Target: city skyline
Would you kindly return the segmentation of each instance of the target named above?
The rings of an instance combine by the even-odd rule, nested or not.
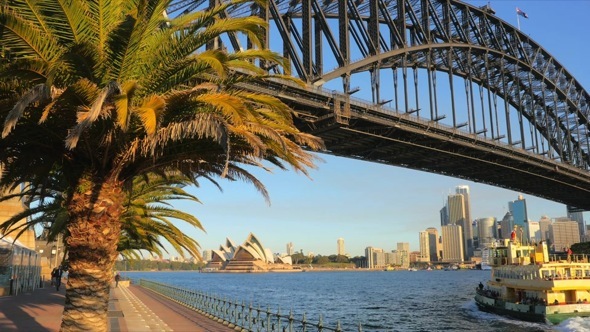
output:
[[[470,187],[471,219],[494,217],[500,221],[509,208],[508,204],[522,194],[527,202],[528,219],[537,222],[544,216],[556,218],[567,216],[565,205],[541,199],[531,195],[464,180],[384,165],[318,154],[325,162],[318,163],[318,170],[310,171],[310,180],[301,174],[274,169],[274,175],[258,170],[252,171],[268,189],[272,205],[268,206],[252,186],[219,180],[223,193],[207,182],[202,182],[200,187],[189,190],[202,201],[202,205],[179,203],[174,204],[199,218],[207,232],[181,227],[187,235],[194,237],[201,245],[201,249],[214,249],[228,237],[239,240],[254,231],[272,252],[284,252],[286,243],[292,242],[295,250],[325,255],[336,254],[335,241],[341,237],[346,241],[346,251],[352,256],[363,256],[365,247],[372,246],[392,250],[397,242],[409,242],[412,251],[419,250],[419,232],[434,226],[440,231],[440,210],[446,198],[457,186],[466,185]],[[571,31],[590,31],[590,22],[584,17],[590,9],[590,2],[570,1],[528,1],[519,5],[530,17],[520,22],[521,31],[540,44],[574,75],[587,91],[590,87],[590,73],[583,54],[590,48],[578,40]],[[491,2],[497,16],[516,26],[515,2]],[[484,6],[488,1],[468,1],[471,5]],[[548,22],[560,22],[549,27]],[[572,52],[572,45],[576,45],[576,52]]]

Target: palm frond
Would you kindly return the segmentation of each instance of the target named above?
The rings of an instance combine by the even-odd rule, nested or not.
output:
[[[71,131],[66,140],[66,147],[70,149],[75,148],[83,132],[93,124],[100,116],[105,114],[108,109],[103,106],[108,98],[113,98],[120,93],[121,90],[119,86],[116,82],[111,82],[104,88],[94,102],[83,120],[75,127]]]
[[[50,98],[50,92],[48,87],[44,84],[39,84],[25,94],[15,105],[6,117],[2,134],[2,138],[5,138],[12,130],[16,125],[18,121],[27,107],[31,104],[39,101],[46,100]]]

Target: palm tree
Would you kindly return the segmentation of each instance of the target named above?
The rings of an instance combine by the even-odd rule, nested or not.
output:
[[[197,179],[191,179],[181,174],[156,174],[152,173],[145,176],[137,177],[125,191],[124,211],[121,216],[122,229],[117,249],[120,254],[128,259],[140,259],[143,252],[153,255],[160,256],[168,252],[166,244],[170,244],[177,254],[183,257],[189,255],[200,259],[199,245],[197,241],[185,235],[173,222],[183,222],[198,229],[204,230],[199,220],[191,214],[176,209],[170,204],[176,200],[188,200],[196,202],[200,202],[196,197],[183,189],[189,185],[199,186]],[[25,202],[28,208],[6,220],[0,225],[0,234],[18,236],[27,229],[42,226],[48,241],[55,241],[59,234],[67,241],[67,211],[64,205],[64,188],[54,188],[51,192],[51,197],[44,197],[44,201]],[[31,187],[23,187],[19,193],[7,194],[0,197],[0,201],[5,201],[15,197],[36,197],[35,193],[27,192]],[[65,246],[66,254],[69,249]]]
[[[63,182],[66,230],[70,270],[61,331],[82,330],[106,331],[109,285],[119,243],[127,188],[136,177],[155,172],[178,172],[193,177],[220,177],[251,182],[266,194],[261,184],[240,166],[245,164],[264,167],[264,160],[282,169],[288,166],[304,173],[313,166],[314,156],[303,147],[313,150],[322,149],[321,141],[294,128],[290,109],[275,97],[252,93],[239,88],[239,84],[250,81],[262,82],[272,76],[253,65],[259,61],[276,64],[286,70],[284,59],[262,47],[259,37],[264,22],[257,18],[220,18],[219,14],[229,7],[250,2],[245,0],[233,0],[206,11],[190,13],[171,19],[163,15],[170,0],[49,1],[6,1],[0,12],[0,114],[5,120],[0,147],[1,178],[0,191],[27,183],[40,202],[52,195],[52,181]],[[227,32],[246,34],[255,49],[231,53],[218,49],[205,49],[208,42]]]

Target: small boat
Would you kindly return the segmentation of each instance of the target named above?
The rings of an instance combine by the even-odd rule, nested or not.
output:
[[[485,286],[481,283],[476,288],[475,301],[480,310],[508,316],[522,320],[558,324],[564,320],[573,317],[590,317],[590,264],[586,255],[569,255],[565,257],[549,256],[546,242],[542,242],[537,245],[523,245],[513,240],[506,239],[492,248],[490,253],[491,277]]]

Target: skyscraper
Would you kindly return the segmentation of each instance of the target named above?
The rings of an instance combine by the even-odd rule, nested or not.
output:
[[[469,186],[466,185],[456,186],[456,193],[461,194],[464,198],[465,220],[461,226],[463,227],[464,247],[465,259],[468,259],[473,256],[474,247],[473,244],[473,238],[472,221],[470,199],[470,191]]]
[[[400,264],[402,268],[408,268],[410,262],[409,258],[410,248],[409,243],[405,242],[398,242],[397,245],[397,252],[399,259]]]
[[[421,262],[430,262],[430,249],[429,236],[430,234],[426,231],[422,231],[420,232],[419,233],[419,247],[420,247],[418,260]]]
[[[425,230],[427,231],[429,235],[429,246],[430,254],[429,252],[430,260],[431,261],[440,261],[441,253],[442,249],[442,245],[439,241],[439,234],[437,229],[433,227],[430,227]]]
[[[344,240],[343,238],[338,238],[337,243],[337,255],[341,255],[343,256],[345,255],[345,251]]]
[[[477,226],[479,242],[479,248],[484,248],[488,245],[492,243],[496,237],[496,218],[492,217],[485,218],[481,218],[477,219]]]
[[[552,248],[557,252],[563,252],[567,250],[573,244],[580,242],[578,227],[578,223],[567,218],[557,218],[556,221],[549,226],[549,238],[551,242]]]
[[[469,194],[464,194],[465,190],[465,186],[457,187],[457,191],[464,192],[451,195],[448,196],[448,202],[447,206],[449,215],[449,225],[460,225],[463,233],[461,237],[463,241],[462,247],[463,249],[463,257],[470,258],[473,253],[469,250],[472,245],[472,227],[466,213],[466,197]]]
[[[530,221],[528,222],[529,230],[529,238],[532,243],[537,243],[541,241],[541,235],[540,226],[539,222]]]
[[[545,240],[549,239],[549,228],[552,223],[552,220],[548,217],[543,215],[539,221],[539,224],[541,240]]]
[[[286,247],[287,255],[291,256],[292,254],[293,256],[294,251],[294,247],[292,242],[288,242],[290,243],[287,243]]]
[[[445,225],[449,224],[449,218],[447,204],[446,202],[445,205],[441,208],[440,212],[440,216],[441,226],[445,226]]]
[[[464,255],[462,233],[462,226],[450,224],[446,226],[442,226],[443,252],[443,262],[459,263],[464,261]]]
[[[583,216],[583,210],[569,206],[567,206],[567,216],[572,220],[577,222],[580,234],[580,238],[584,240],[584,236],[586,233],[586,227],[585,222]]]
[[[507,212],[500,223],[499,236],[500,239],[510,239],[511,233],[513,229],[514,225],[514,220],[512,215],[511,212]]]
[[[514,226],[517,226],[521,228],[524,234],[529,234],[528,223],[528,218],[526,205],[526,201],[521,194],[519,195],[517,200],[508,202],[509,206],[509,210],[513,217],[514,222]],[[526,239],[526,240],[528,244],[528,239]]]

